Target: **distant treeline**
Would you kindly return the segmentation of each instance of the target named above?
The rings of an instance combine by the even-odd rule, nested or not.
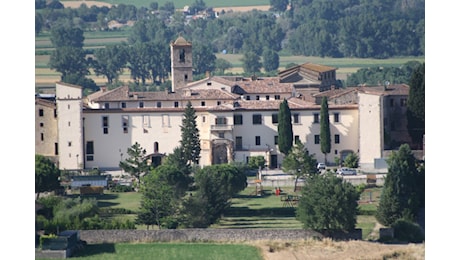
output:
[[[253,52],[261,56],[264,50],[269,49],[287,55],[297,55],[329,57],[384,58],[402,56],[424,56],[425,14],[425,0],[292,0],[289,7],[289,0],[270,0],[271,12],[258,11],[217,13],[202,0],[196,0],[190,6],[189,12],[177,12],[173,2],[168,2],[161,6],[154,1],[147,7],[137,7],[130,4],[120,4],[110,8],[83,5],[75,9],[66,8],[58,1],[35,0],[35,27],[37,35],[57,25],[71,24],[85,30],[109,30],[109,21],[124,23],[128,21],[136,21],[127,44],[152,41],[168,43],[175,39],[180,34],[190,41],[212,46],[214,52],[242,53]],[[199,14],[201,18],[193,19],[192,15]]]

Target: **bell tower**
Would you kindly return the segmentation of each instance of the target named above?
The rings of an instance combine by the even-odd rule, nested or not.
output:
[[[192,71],[193,67],[192,62],[192,46],[191,42],[187,42],[181,35],[175,41],[170,44],[171,52],[171,69],[172,83],[172,87],[171,91],[173,92],[176,90],[186,87],[187,83],[193,81],[192,75]]]

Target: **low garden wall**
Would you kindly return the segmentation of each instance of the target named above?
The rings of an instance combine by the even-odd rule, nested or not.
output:
[[[236,242],[262,240],[301,240],[311,238],[316,238],[320,239],[326,236],[314,231],[301,229],[209,229],[166,229],[164,230],[83,230],[79,231],[80,235],[80,239],[89,244],[110,243],[151,242]],[[358,229],[354,232],[328,235],[328,237],[339,239],[349,239],[358,240],[362,239],[362,230]]]

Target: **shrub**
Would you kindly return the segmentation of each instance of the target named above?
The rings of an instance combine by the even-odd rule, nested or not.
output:
[[[416,223],[403,219],[399,219],[393,224],[394,234],[394,238],[400,241],[408,242],[413,243],[420,243],[424,241],[424,235],[422,230],[420,226]]]

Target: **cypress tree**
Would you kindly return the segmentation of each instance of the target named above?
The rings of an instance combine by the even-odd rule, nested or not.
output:
[[[284,99],[280,106],[278,114],[278,145],[279,149],[283,154],[287,155],[291,149],[293,144],[293,134],[291,117],[291,113],[286,99]]]
[[[330,153],[331,149],[331,137],[330,128],[329,113],[327,99],[326,97],[323,97],[322,100],[320,116],[320,139],[321,151],[325,156],[325,163],[327,163],[327,154]]]
[[[411,137],[412,141],[422,147],[423,141],[423,136],[425,132],[425,63],[417,67],[411,76],[409,94],[407,104],[407,110],[408,130]]]
[[[181,139],[180,143],[184,158],[188,163],[188,164],[197,163],[200,157],[201,148],[200,143],[199,131],[197,127],[196,119],[197,117],[194,109],[192,106],[190,101],[188,101],[184,114],[184,118],[182,119],[181,132]]]

